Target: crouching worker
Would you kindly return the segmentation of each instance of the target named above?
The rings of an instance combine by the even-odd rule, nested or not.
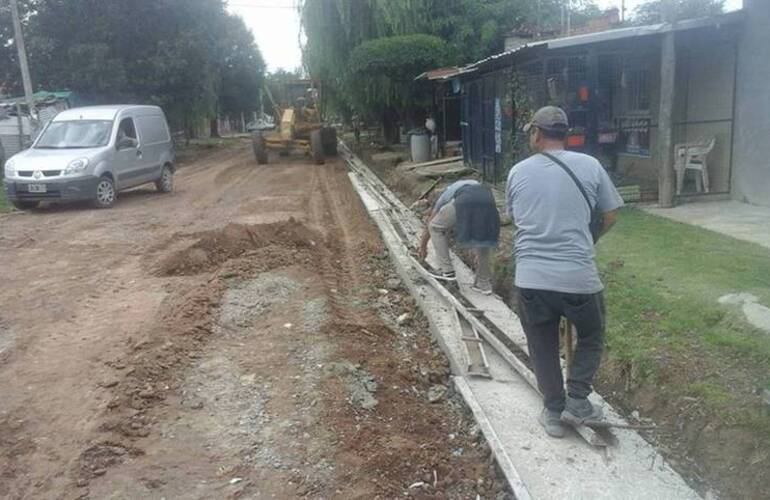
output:
[[[426,259],[428,241],[432,241],[437,260],[438,270],[430,273],[438,280],[456,281],[456,274],[450,258],[449,240],[453,232],[457,248],[475,250],[476,260],[476,271],[474,283],[471,287],[474,291],[487,295],[492,294],[491,258],[493,250],[499,244],[500,219],[491,190],[487,187],[474,180],[459,180],[448,186],[434,204],[429,217],[418,248],[418,255],[421,260]]]

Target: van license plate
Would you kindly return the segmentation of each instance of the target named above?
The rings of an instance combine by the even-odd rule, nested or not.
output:
[[[27,187],[29,193],[46,193],[47,191],[47,186],[44,184],[28,184]]]

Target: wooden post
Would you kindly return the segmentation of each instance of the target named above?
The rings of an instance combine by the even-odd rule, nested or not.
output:
[[[16,45],[19,59],[20,70],[21,70],[24,92],[30,118],[30,127],[35,128],[33,121],[36,117],[32,84],[28,64],[20,17],[18,9],[17,0],[10,0],[11,13],[13,18],[14,34],[14,44]],[[33,135],[31,130],[30,136]]]
[[[22,113],[22,109],[21,105],[18,101],[16,104],[17,120],[18,130],[19,150],[15,153],[17,153],[25,149],[24,138],[23,120]]]
[[[673,161],[673,111],[675,99],[675,78],[676,70],[675,31],[668,31],[663,37],[661,53],[660,82],[660,98],[658,118],[658,136],[659,186],[659,205],[663,208],[670,208],[674,206],[675,182],[675,175]]]

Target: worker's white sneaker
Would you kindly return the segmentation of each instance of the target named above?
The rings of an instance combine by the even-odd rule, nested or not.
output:
[[[441,272],[431,270],[428,271],[431,276],[438,280],[447,281],[456,281],[456,275],[455,271]]]
[[[556,438],[564,438],[566,431],[564,425],[560,419],[560,412],[546,409],[548,408],[544,408],[538,418],[538,422],[543,426],[546,433],[550,436]]]
[[[603,420],[603,411],[600,407],[592,405],[586,398],[574,398],[568,395],[566,402],[565,409],[561,414],[561,420],[574,426],[583,425],[587,423],[599,421]]]

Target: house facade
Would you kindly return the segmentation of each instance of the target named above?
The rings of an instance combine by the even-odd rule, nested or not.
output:
[[[537,108],[551,103],[567,110],[572,127],[568,147],[597,156],[619,185],[637,186],[644,200],[665,199],[679,188],[678,203],[694,199],[731,197],[751,203],[770,205],[770,125],[770,65],[762,50],[770,44],[770,2],[747,0],[744,10],[716,17],[639,27],[630,27],[549,40],[531,42],[467,66],[460,75],[463,145],[466,162],[480,171],[489,182],[503,182],[512,163],[527,155],[526,138],[519,130]],[[696,171],[688,171],[679,187],[673,174],[675,152],[677,145],[714,142],[707,158],[708,194],[699,185]]]

